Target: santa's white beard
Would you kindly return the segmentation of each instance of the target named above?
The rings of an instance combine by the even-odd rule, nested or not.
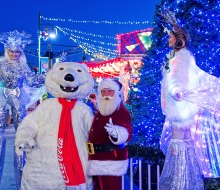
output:
[[[97,104],[98,107],[100,112],[103,116],[107,116],[110,115],[118,109],[120,105],[121,100],[119,96],[117,94],[116,96],[112,98],[113,97],[109,97],[108,99],[102,97],[98,97]]]

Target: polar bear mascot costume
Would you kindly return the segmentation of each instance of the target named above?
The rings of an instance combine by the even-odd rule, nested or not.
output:
[[[85,65],[71,62],[65,62],[61,63],[56,63],[52,69],[47,73],[45,85],[47,89],[55,98],[48,99],[42,102],[35,111],[29,114],[22,122],[17,130],[15,142],[17,155],[23,150],[27,152],[27,161],[23,171],[21,186],[21,190],[88,190],[92,189],[92,180],[87,176],[85,172],[88,158],[85,144],[86,144],[93,117],[92,111],[87,105],[80,101],[80,99],[87,97],[93,88],[94,82]]]

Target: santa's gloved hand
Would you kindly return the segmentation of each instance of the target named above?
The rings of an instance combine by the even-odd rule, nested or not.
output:
[[[173,97],[175,101],[182,101],[183,99],[183,93],[181,92],[177,92],[171,97]]]
[[[191,93],[187,90],[183,89],[181,90],[177,90],[173,93],[172,94],[173,99],[176,101],[180,101],[185,100],[183,99]]]
[[[110,118],[109,120],[109,124],[108,122],[105,127],[104,127],[108,133],[108,134],[114,138],[118,138],[117,130],[116,129],[112,122],[112,118]]]
[[[27,153],[29,153],[35,146],[35,141],[32,139],[28,140],[27,141],[22,143],[18,145],[16,145],[16,154],[19,156],[23,154],[23,150],[24,151]]]

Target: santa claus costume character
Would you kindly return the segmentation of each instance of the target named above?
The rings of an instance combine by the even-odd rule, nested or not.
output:
[[[123,104],[122,99],[122,87],[121,83],[116,80],[110,79],[104,79],[100,84],[98,90],[97,107],[98,105],[99,112],[95,115],[92,126],[90,130],[89,139],[87,145],[88,152],[89,154],[88,175],[93,176],[94,190],[122,190],[122,176],[127,172],[128,162],[128,153],[125,144],[131,139],[132,131],[131,122],[131,118],[130,114]]]

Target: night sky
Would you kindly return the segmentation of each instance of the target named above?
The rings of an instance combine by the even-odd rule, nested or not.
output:
[[[50,18],[62,18],[76,20],[83,20],[87,21],[91,20],[103,21],[101,20],[116,21],[148,21],[152,22],[155,6],[160,0],[138,0],[134,1],[130,0],[109,0],[111,1],[103,0],[58,0],[54,1],[50,0],[1,0],[0,7],[0,32],[6,32],[17,29],[19,31],[24,31],[32,35],[33,42],[31,48],[33,49],[37,49],[37,40],[38,18],[39,13],[44,16]],[[117,25],[113,24],[109,25],[99,24],[100,25],[88,24],[78,24],[63,22],[65,23],[52,22],[51,24],[86,32],[90,32],[95,34],[106,35],[114,37],[118,34],[151,27],[151,24],[141,25]],[[58,37],[51,42],[52,44],[67,45],[76,45],[69,38],[61,33],[58,33]],[[66,47],[54,47],[57,45],[52,45],[56,52]],[[35,59],[27,57],[27,58],[32,60],[32,62],[36,62]],[[0,51],[3,51],[3,45],[0,45]],[[41,26],[42,31],[44,26]],[[43,44],[48,42],[42,42]]]

